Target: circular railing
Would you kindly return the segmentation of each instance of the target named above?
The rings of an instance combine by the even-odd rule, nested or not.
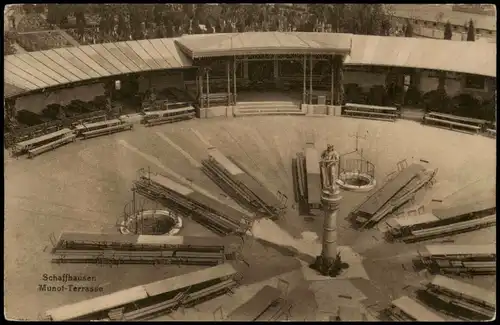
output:
[[[361,158],[340,158],[339,165],[337,183],[342,189],[346,190],[362,192],[369,191],[374,188],[376,184],[375,175],[375,167],[373,163]]]

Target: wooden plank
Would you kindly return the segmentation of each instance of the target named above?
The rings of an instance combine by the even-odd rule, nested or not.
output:
[[[181,289],[186,289],[191,286],[212,280],[219,279],[230,276],[234,276],[237,272],[230,263],[226,263],[217,266],[185,274],[180,276],[174,277],[144,285],[145,290],[150,297],[156,296],[164,293],[171,292]]]
[[[117,307],[127,304],[135,302],[139,300],[147,298],[148,294],[143,286],[139,286],[95,298],[86,300],[73,304],[67,305],[47,311],[46,314],[54,321],[60,321],[69,320]]]
[[[239,321],[253,321],[257,319],[272,303],[279,299],[281,295],[281,291],[268,285],[267,285],[262,289],[249,300],[242,305],[238,307],[228,316],[228,320]]]
[[[346,102],[345,107],[354,108],[368,109],[379,110],[393,111],[397,111],[397,108],[393,107],[383,106],[370,105],[362,104],[351,103],[347,103]]]

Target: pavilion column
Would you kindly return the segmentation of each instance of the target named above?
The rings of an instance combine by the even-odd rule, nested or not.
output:
[[[340,54],[335,57],[335,59],[336,89],[336,100],[335,105],[342,105],[343,103],[344,92],[343,79],[343,58]]]
[[[207,92],[207,108],[211,107],[210,106],[210,98],[209,81],[209,69],[207,69],[206,72],[206,76]]]
[[[343,56],[339,56],[339,69],[338,74],[339,72],[339,79],[338,77],[339,83],[339,105],[343,105],[344,101],[344,73],[343,60]]]
[[[230,64],[229,60],[226,60],[226,64],[227,80],[227,101],[228,99],[227,105],[229,106],[231,103],[231,95],[230,78]]]
[[[236,76],[236,72],[237,66],[236,61],[236,57],[234,57],[233,60],[233,100],[235,105],[236,105],[237,97],[237,91]]]
[[[331,84],[330,105],[334,106],[334,96],[335,92],[334,91],[335,81],[335,77],[334,62],[335,64],[334,58],[336,57],[332,56],[330,59],[331,73]]]
[[[310,72],[309,79],[309,103],[311,106],[312,102],[312,96],[313,92],[312,85],[312,76],[313,72],[312,57],[312,53],[309,58],[309,74]]]
[[[306,84],[307,66],[307,62],[306,57],[304,54],[303,61],[303,100],[303,104],[306,104]]]
[[[195,78],[196,86],[197,97],[199,98],[200,94],[199,81],[199,71],[197,71],[197,74]]]
[[[201,70],[198,76],[199,91],[200,95],[199,94],[200,107],[202,108],[204,107],[203,90],[204,92],[203,85],[203,78],[204,70]]]

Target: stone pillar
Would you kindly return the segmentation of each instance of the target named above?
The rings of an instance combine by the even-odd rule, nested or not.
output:
[[[312,82],[313,67],[312,60],[312,54],[311,54],[309,59],[309,74],[310,72],[309,79],[309,101],[308,101],[311,106],[312,104],[312,93],[313,95]]]
[[[306,84],[307,66],[307,62],[306,57],[304,54],[303,61],[303,101],[302,99],[303,104],[306,104]]]
[[[322,155],[320,163],[320,169],[322,181],[321,185],[322,189],[321,202],[324,214],[323,238],[321,255],[317,256],[316,260],[312,267],[318,271],[323,275],[336,277],[335,276],[339,275],[342,268],[342,263],[341,258],[337,251],[337,216],[341,199],[340,190],[336,184],[336,180],[338,172],[338,166],[339,158],[337,153],[329,147]]]
[[[322,205],[324,213],[324,220],[323,239],[321,256],[324,264],[325,263],[332,266],[337,258],[337,216],[339,208],[339,204],[341,199],[340,193],[338,189],[333,193],[326,191],[324,191],[321,198]]]

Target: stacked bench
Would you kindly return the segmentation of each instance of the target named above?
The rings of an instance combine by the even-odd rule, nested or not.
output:
[[[57,131],[40,136],[35,138],[20,142],[16,143],[13,148],[11,152],[15,155],[19,155],[27,153],[29,158],[33,158],[35,156],[48,151],[52,150],[56,148],[64,145],[75,140],[75,134],[69,129],[62,129]]]
[[[470,118],[457,116],[449,114],[440,113],[432,112],[425,115],[423,122],[425,124],[432,124],[442,126],[448,126],[450,130],[454,130],[467,131],[475,133],[479,133],[480,130],[482,130],[487,121],[479,119]]]
[[[76,138],[75,134],[71,132],[67,132],[61,137],[54,141],[38,147],[28,150],[28,157],[31,158],[41,154],[65,145],[71,142],[74,142]]]
[[[189,119],[194,118],[195,114],[195,110],[192,106],[184,107],[166,110],[160,111],[154,111],[146,112],[141,122],[143,124],[148,127],[158,125],[180,121]]]
[[[496,123],[492,123],[491,127],[487,128],[486,129],[486,134],[487,136],[495,138],[496,136]]]
[[[105,111],[101,110],[97,111],[80,115],[72,117],[69,121],[68,121],[72,128],[76,127],[81,124],[88,123],[92,123],[96,122],[105,121],[107,118],[107,114]]]
[[[398,109],[395,107],[382,106],[359,104],[352,103],[348,103],[343,106],[342,115],[351,117],[372,119],[388,121],[395,121],[399,116]]]
[[[87,139],[104,135],[108,135],[113,133],[127,130],[131,130],[133,127],[132,123],[126,122],[119,119],[113,119],[104,121],[92,123],[83,123],[75,127],[76,134],[84,139]]]

